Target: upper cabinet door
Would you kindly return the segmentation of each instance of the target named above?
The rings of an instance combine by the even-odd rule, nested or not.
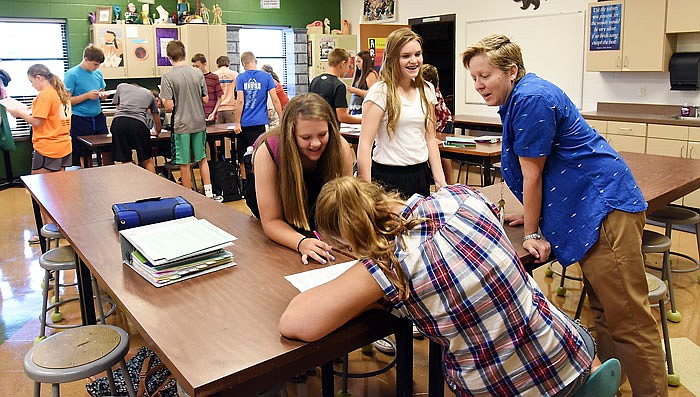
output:
[[[666,0],[626,0],[625,5],[623,35],[623,54],[622,71],[667,71],[670,57],[672,53],[672,46],[665,33],[666,11]]]
[[[623,40],[624,14],[624,0],[588,4],[588,17],[586,25],[586,71],[620,71],[622,67]]]
[[[667,0],[666,33],[677,33],[700,32],[700,1],[696,0]]]

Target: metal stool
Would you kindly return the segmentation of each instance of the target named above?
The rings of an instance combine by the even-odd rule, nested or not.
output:
[[[670,341],[665,309],[665,301],[667,293],[671,291],[671,289],[667,287],[664,281],[653,275],[646,273],[647,282],[649,293],[648,297],[650,302],[657,301],[659,306],[660,315],[667,366],[667,381],[670,386],[680,386],[680,375],[674,372],[673,367]]]
[[[658,268],[645,263],[646,266],[652,269],[661,271],[662,279],[666,281],[668,285],[668,294],[671,306],[671,310],[666,314],[669,321],[676,323],[681,322],[681,313],[676,310],[672,278],[672,273],[670,269],[670,252],[671,242],[670,238],[662,234],[644,229],[642,239],[642,251],[644,254],[649,253],[663,253],[662,267]]]
[[[648,296],[649,302],[658,302],[658,305],[660,314],[663,338],[667,367],[667,381],[669,386],[678,386],[680,383],[680,375],[674,372],[667,320],[667,314],[665,310],[665,300],[667,295],[668,289],[665,282],[653,275],[646,273],[646,277],[648,288]],[[583,287],[574,319],[579,320],[586,294],[586,289]]]
[[[665,234],[670,240],[673,225],[694,225],[695,229],[698,252],[700,253],[700,216],[697,212],[684,207],[667,206],[647,216],[647,219],[665,224]],[[700,269],[700,261],[697,259],[682,253],[671,251],[670,254],[684,258],[694,263],[693,267],[686,269],[672,269],[672,272],[681,273],[686,273],[695,271]],[[697,280],[700,282],[700,275]]]
[[[342,371],[333,371],[333,376],[341,376],[341,389],[336,393],[336,397],[351,397],[352,395],[348,390],[348,379],[353,378],[351,379],[367,378],[377,376],[386,372],[395,366],[397,357],[396,352],[396,345],[390,338],[381,338],[392,346],[394,351],[394,358],[385,366],[377,370],[364,373],[349,373],[348,361],[349,355],[345,354],[342,358]]]
[[[582,281],[582,277],[570,276],[566,276],[567,267],[562,267],[562,271],[558,272],[552,268],[552,264],[559,262],[555,260],[556,261],[549,262],[545,271],[545,276],[552,277],[555,273],[561,277],[560,281],[560,285],[556,288],[556,292],[557,296],[565,296],[567,290],[564,285],[565,279],[568,279],[578,281]]]
[[[42,292],[42,308],[40,318],[41,327],[40,334],[35,341],[36,343],[46,338],[46,327],[57,329],[77,328],[82,324],[56,324],[63,320],[63,315],[60,311],[59,307],[66,303],[79,300],[78,296],[67,299],[61,299],[59,293],[59,287],[74,286],[78,283],[60,284],[60,272],[63,271],[76,269],[76,254],[70,246],[63,246],[52,249],[41,255],[39,259],[40,266],[45,270]],[[93,279],[94,287],[100,315],[98,319],[102,321],[116,310],[116,306],[111,300],[107,298],[110,308],[107,313],[103,312],[102,300],[98,286],[94,278]],[[53,273],[54,277],[54,292],[53,303],[49,304],[48,291],[50,287],[50,279]],[[47,321],[47,312],[51,311],[50,320]]]
[[[59,247],[59,240],[64,237],[56,225],[52,223],[47,223],[41,228],[40,233],[43,237],[47,239],[47,246],[46,244],[47,251],[51,249],[51,242],[54,241],[56,242],[55,247]]]
[[[60,383],[70,382],[86,378],[107,371],[111,394],[116,396],[116,389],[111,369],[118,362],[124,374],[128,374],[124,358],[129,348],[129,336],[123,329],[108,325],[91,325],[68,330],[56,334],[33,346],[25,356],[24,369],[28,377],[34,381],[34,397],[40,397],[41,383],[51,383],[53,396],[58,397],[60,393]],[[135,397],[136,393],[130,377],[124,376],[128,392],[131,397]]]

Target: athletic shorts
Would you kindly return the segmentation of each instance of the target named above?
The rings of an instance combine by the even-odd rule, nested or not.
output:
[[[152,145],[149,128],[142,122],[136,119],[129,117],[115,117],[111,125],[112,139],[112,152],[113,160],[120,162],[132,162],[132,150],[136,150],[138,161],[140,164],[152,157]]]
[[[47,157],[34,150],[32,157],[32,170],[37,170],[43,168],[52,171],[60,171],[64,168],[72,166],[72,155],[71,153],[61,158],[53,158]]]
[[[181,134],[173,133],[171,137],[171,145],[172,161],[176,164],[184,165],[200,161],[206,157],[206,130],[189,134]]]
[[[242,127],[242,132],[237,135],[237,159],[239,163],[243,163],[243,157],[246,151],[249,146],[253,146],[258,137],[264,133],[265,133],[265,125],[257,125],[255,126]]]
[[[78,136],[102,134],[107,134],[108,130],[105,113],[101,113],[93,117],[86,117],[73,114],[71,118],[71,125],[70,134],[72,138],[72,150],[74,161],[78,163],[73,165],[80,165],[80,158],[90,156],[92,155],[92,150],[85,145],[79,142],[76,138]]]

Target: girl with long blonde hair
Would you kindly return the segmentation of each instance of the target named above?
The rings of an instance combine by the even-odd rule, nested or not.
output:
[[[331,246],[315,237],[313,233],[315,226],[314,214],[316,199],[323,185],[334,178],[352,174],[353,156],[350,146],[340,134],[338,125],[332,108],[317,94],[310,93],[294,97],[288,104],[283,113],[279,128],[271,130],[259,138],[255,145],[256,149],[253,160],[254,179],[248,182],[246,201],[254,215],[260,218],[265,234],[275,242],[298,251],[304,264],[310,259],[323,263],[334,259],[330,252]]]
[[[384,62],[380,71],[380,81],[369,89],[365,97],[362,114],[363,119],[358,147],[358,165],[359,177],[366,181],[375,180],[390,189],[398,190],[403,196],[409,197],[416,192],[426,197],[430,192],[431,175],[438,188],[446,184],[442,169],[438,144],[435,134],[435,120],[434,107],[437,102],[434,87],[423,79],[420,69],[423,63],[422,50],[422,40],[419,35],[407,28],[401,28],[391,33],[387,39]]]
[[[416,327],[432,341],[442,346],[446,382],[457,396],[571,396],[600,364],[595,358],[595,345],[590,334],[548,301],[524,269],[499,220],[496,208],[477,192],[464,185],[447,186],[427,197],[414,196],[405,201],[374,184],[344,176],[327,183],[319,195],[316,212],[318,230],[326,240],[349,245],[360,260],[333,281],[301,293],[292,300],[280,319],[280,332],[287,337],[310,341],[319,339],[370,308],[383,308],[413,321]]]

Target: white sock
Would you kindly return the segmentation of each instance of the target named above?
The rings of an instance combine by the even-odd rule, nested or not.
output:
[[[208,184],[204,185],[204,190],[205,196],[210,198],[213,197],[212,185],[211,184]]]

